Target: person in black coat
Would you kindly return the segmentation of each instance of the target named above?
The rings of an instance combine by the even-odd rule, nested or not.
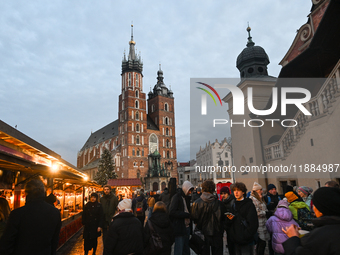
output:
[[[0,254],[5,255],[9,254],[14,255],[31,255],[37,255],[56,254],[56,250],[58,246],[60,227],[61,229],[61,219],[60,212],[53,206],[45,202],[45,187],[41,180],[37,179],[33,179],[28,182],[25,188],[26,198],[26,202],[25,206],[16,209],[11,212],[3,235],[0,241]]]
[[[82,218],[82,223],[84,226],[83,236],[84,240],[84,247],[85,255],[88,255],[89,250],[94,249],[92,254],[96,254],[97,244],[97,238],[101,235],[101,231],[103,227],[104,221],[103,223],[104,215],[102,205],[98,201],[98,193],[92,193],[90,198],[90,202],[85,205]]]
[[[190,213],[191,209],[190,204],[191,196],[190,196],[194,188],[192,184],[188,181],[185,181],[182,185],[182,189],[178,189],[178,193],[173,196],[171,200],[169,211],[170,220],[171,220],[174,228],[175,240],[174,253],[177,255],[189,255],[190,253],[189,241],[189,237],[191,233],[191,226],[192,226],[190,218]]]
[[[104,250],[103,255],[124,254],[130,254],[139,255],[143,254],[144,245],[143,240],[143,228],[141,223],[134,215],[131,208],[132,207],[132,203],[131,199],[123,199],[118,205],[118,213],[114,216],[110,225],[104,245]]]
[[[252,255],[254,248],[254,240],[257,232],[258,226],[258,219],[256,209],[251,199],[246,198],[247,189],[244,183],[240,182],[237,182],[231,186],[236,200],[231,210],[232,215],[227,215],[227,232],[231,240],[234,244],[235,253],[241,255]]]
[[[163,193],[160,196],[160,201],[164,202],[165,203],[167,208],[169,207],[170,201],[170,194],[168,188],[165,188]]]
[[[163,247],[159,254],[160,255],[171,255],[171,247],[175,240],[174,232],[172,224],[167,213],[167,208],[165,203],[159,200],[154,206],[153,212],[151,217],[149,218],[147,223],[144,228],[144,242],[147,251],[149,247],[148,245],[150,241],[151,236],[149,224],[151,224],[154,230],[161,238]]]
[[[290,238],[282,244],[286,255],[321,255],[328,254],[333,255],[339,254],[340,248],[340,244],[339,240],[340,234],[340,188],[322,187],[314,192],[313,200],[313,209],[317,218],[312,220],[315,227],[311,232],[305,235],[300,240],[298,229],[292,225],[288,228],[282,230]]]
[[[205,180],[202,185],[202,190],[203,192],[199,199],[194,202],[192,206],[192,212],[191,214],[194,221],[197,225],[195,226],[200,230],[201,230],[204,236],[205,242],[202,253],[203,254],[210,255],[210,247],[213,255],[223,255],[223,234],[224,230],[223,225],[226,209],[223,203],[216,198],[214,194],[216,186],[214,182],[210,180]]]

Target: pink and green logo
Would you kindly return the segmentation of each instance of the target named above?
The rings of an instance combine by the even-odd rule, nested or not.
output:
[[[201,103],[202,101],[201,108],[201,113],[202,115],[206,115],[207,113],[207,99],[206,94],[203,94],[201,98]],[[216,90],[211,86],[205,83],[199,82],[197,82],[197,83],[207,87],[208,88],[216,95],[222,107],[222,102],[220,97]],[[213,94],[208,90],[204,88],[198,87],[197,88],[201,90],[202,90],[208,94],[213,100],[216,106],[217,106],[217,103]]]

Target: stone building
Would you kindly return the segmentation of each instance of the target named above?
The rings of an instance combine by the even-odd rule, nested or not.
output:
[[[226,138],[225,138],[219,143],[217,139],[212,143],[208,142],[204,148],[200,147],[200,150],[196,154],[196,163],[197,171],[199,187],[206,179],[213,179],[216,184],[220,182],[224,183],[229,181],[232,182],[232,176],[231,172],[227,171],[223,171],[223,166],[226,169],[231,166],[232,166],[232,162],[231,147]],[[222,171],[217,170],[212,172],[210,166],[220,166]]]
[[[251,172],[236,172],[236,180],[244,182],[249,189],[255,180],[265,187],[270,183],[275,184],[281,194],[287,185],[298,186],[309,186],[315,190],[331,179],[339,182],[340,178],[339,169],[340,135],[338,131],[340,127],[340,61],[340,49],[339,45],[340,29],[340,1],[326,0],[312,0],[312,7],[306,23],[300,27],[292,44],[280,63],[282,68],[278,78],[269,76],[267,70],[269,59],[264,49],[253,42],[250,33],[250,28],[246,29],[249,34],[247,46],[240,54],[237,59],[237,67],[240,72],[241,80],[237,86],[242,90],[246,101],[249,86],[253,88],[253,104],[255,109],[262,110],[269,110],[273,103],[273,87],[282,92],[282,88],[303,88],[309,91],[311,95],[311,99],[301,105],[311,114],[305,114],[300,108],[288,104],[286,114],[282,114],[283,106],[279,95],[276,110],[268,115],[262,116],[254,114],[246,107],[244,115],[233,115],[233,95],[230,93],[224,97],[223,101],[229,104],[229,118],[236,122],[242,121],[256,123],[262,127],[240,126],[231,126],[231,132],[233,143],[233,155],[234,165],[238,168],[247,167]],[[260,166],[278,170],[269,172],[253,171]],[[297,99],[302,97],[300,93],[290,93],[289,98]],[[265,120],[273,118],[274,122]]]
[[[140,178],[146,190],[162,190],[166,187],[171,176],[177,178],[177,166],[176,143],[174,103],[173,93],[164,83],[163,72],[160,65],[157,75],[157,82],[147,96],[143,91],[143,64],[140,55],[136,54],[135,46],[136,42],[133,39],[133,30],[132,30],[128,57],[124,54],[122,62],[122,74],[121,93],[119,96],[118,119],[110,123],[104,127],[91,134],[79,152],[77,158],[77,167],[88,174],[90,178],[94,177],[102,153],[105,148],[110,150],[114,159],[118,178]]]

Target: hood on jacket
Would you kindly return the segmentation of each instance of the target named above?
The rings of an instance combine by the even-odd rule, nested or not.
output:
[[[145,197],[144,196],[143,194],[139,196],[135,199],[139,202],[143,201]]]
[[[281,219],[281,220],[289,222],[290,221],[293,219],[293,216],[292,212],[288,209],[283,207],[278,207],[280,208],[277,208],[274,214],[277,218]]]
[[[305,208],[305,207],[309,209],[310,211],[309,207],[305,202],[301,201],[297,201],[293,202],[289,205],[297,209]]]
[[[208,203],[212,202],[217,198],[212,194],[207,192],[203,192],[201,196],[201,198],[204,202],[208,202]]]
[[[182,189],[185,195],[188,195],[188,192],[190,189],[194,189],[194,186],[190,183],[192,182],[186,181],[182,184]]]
[[[150,218],[150,221],[154,224],[161,228],[167,228],[171,223],[168,214],[166,212],[156,211],[157,212],[153,212]]]

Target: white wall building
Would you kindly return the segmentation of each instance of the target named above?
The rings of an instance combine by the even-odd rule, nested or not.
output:
[[[232,182],[232,176],[231,172],[225,170],[232,166],[232,162],[231,147],[228,143],[226,138],[223,139],[220,144],[217,139],[212,143],[208,142],[204,148],[200,147],[200,150],[196,154],[196,161],[195,171],[198,176],[199,187],[206,179],[213,179],[215,183],[221,182],[223,183],[228,182]],[[220,168],[216,167],[220,165]],[[215,168],[215,171],[211,170]],[[221,169],[221,171],[218,170]]]
[[[314,2],[307,23],[301,26],[290,48],[280,63],[283,66],[278,79],[268,76],[267,69],[269,59],[263,48],[255,45],[250,35],[250,28],[248,28],[249,36],[247,46],[241,53],[237,60],[237,67],[240,71],[241,81],[237,86],[241,89],[244,95],[245,115],[233,115],[233,96],[231,92],[222,99],[229,105],[229,118],[236,122],[245,120],[246,126],[231,126],[231,132],[233,144],[233,156],[235,168],[246,167],[250,170],[262,166],[275,168],[279,171],[263,172],[236,172],[236,180],[244,182],[249,190],[255,180],[265,187],[270,183],[275,184],[280,194],[284,192],[286,185],[311,187],[315,190],[330,180],[340,181],[339,157],[340,145],[340,48],[332,43],[340,39],[339,27],[340,23],[340,5],[336,1],[328,0],[322,0]],[[277,110],[267,116],[257,116],[251,113],[247,107],[249,86],[253,88],[253,102],[254,108],[259,110],[268,109],[272,106],[272,87],[279,89],[297,87],[304,88],[311,92],[311,99],[303,105],[312,115],[305,115],[300,108],[290,107],[285,115],[282,113],[280,96],[278,99]],[[257,119],[259,124],[262,120],[265,124],[260,127],[251,127],[247,124],[250,119]],[[301,93],[290,93],[289,98],[301,98]],[[274,126],[265,119],[276,119]],[[286,127],[281,124],[285,118],[291,121],[285,121]],[[286,167],[287,172],[281,170]]]

